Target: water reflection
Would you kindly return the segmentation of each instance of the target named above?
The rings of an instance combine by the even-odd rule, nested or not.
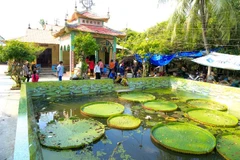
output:
[[[150,135],[151,127],[159,123],[167,123],[167,118],[170,117],[177,119],[175,120],[185,122],[189,120],[183,116],[186,109],[188,108],[185,102],[187,99],[198,98],[205,98],[201,95],[196,95],[183,92],[174,92],[167,90],[151,90],[145,92],[151,93],[157,97],[157,99],[161,99],[171,101],[177,104],[179,108],[177,111],[165,113],[166,112],[152,112],[144,110],[141,103],[119,100],[116,95],[106,95],[74,97],[75,96],[68,97],[64,99],[58,99],[43,101],[34,101],[35,110],[38,115],[38,124],[41,130],[46,126],[48,122],[57,121],[60,119],[68,119],[74,116],[81,118],[90,118],[80,114],[80,108],[83,104],[96,101],[110,101],[119,103],[125,106],[124,114],[129,114],[134,116],[140,118],[142,122],[140,127],[134,130],[120,130],[107,127],[106,119],[100,118],[94,118],[106,125],[106,131],[102,139],[84,148],[75,150],[54,150],[46,148],[42,148],[44,159],[61,159],[65,160],[74,159],[85,159],[89,160],[96,159],[122,159],[151,160],[217,160],[222,160],[223,158],[215,151],[206,155],[193,155],[183,154],[169,150],[157,144],[151,140]],[[145,118],[148,116],[152,118]]]

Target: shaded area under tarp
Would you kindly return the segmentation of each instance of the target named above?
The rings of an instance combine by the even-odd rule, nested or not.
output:
[[[205,56],[191,60],[194,62],[205,66],[209,66],[219,68],[233,70],[240,70],[240,56],[226,54],[214,52],[211,53]]]

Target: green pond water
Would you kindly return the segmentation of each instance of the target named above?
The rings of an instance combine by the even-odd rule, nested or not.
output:
[[[203,155],[194,155],[178,153],[167,149],[153,142],[150,137],[151,127],[159,122],[166,123],[165,117],[172,117],[181,122],[188,122],[192,124],[195,124],[206,129],[206,126],[196,123],[184,117],[184,113],[188,108],[186,101],[187,99],[208,98],[203,96],[185,92],[175,91],[174,92],[169,89],[159,89],[157,90],[147,90],[142,92],[144,92],[153,94],[158,99],[167,100],[176,103],[179,107],[176,111],[164,113],[162,112],[157,112],[147,111],[142,108],[141,103],[122,100],[119,100],[116,94],[104,95],[96,95],[77,97],[64,97],[57,99],[37,100],[33,100],[37,121],[40,129],[46,127],[47,123],[53,120],[57,121],[58,118],[69,118],[73,116],[76,116],[80,118],[87,118],[80,114],[80,106],[84,105],[84,104],[96,101],[110,101],[119,103],[125,106],[124,114],[128,114],[140,118],[142,122],[139,128],[132,130],[121,130],[108,128],[106,122],[107,119],[93,118],[103,123],[106,127],[105,135],[99,140],[85,147],[71,150],[56,150],[43,147],[42,148],[44,159],[49,160],[71,160],[75,159],[82,160],[93,160],[97,159],[106,160],[132,159],[141,160],[220,160],[224,159],[215,150],[209,154]],[[209,131],[216,135],[217,133],[226,131],[226,129],[208,127]],[[151,116],[150,120],[146,119],[146,116]]]

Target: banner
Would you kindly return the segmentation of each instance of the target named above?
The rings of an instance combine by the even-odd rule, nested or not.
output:
[[[205,66],[209,66],[219,68],[233,70],[240,70],[240,56],[225,54],[215,52],[211,52],[211,53],[205,56],[191,60],[194,62]]]

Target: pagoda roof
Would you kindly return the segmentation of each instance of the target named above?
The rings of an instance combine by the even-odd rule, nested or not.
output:
[[[71,18],[66,21],[71,22],[72,22],[78,19],[79,18],[85,18],[89,19],[100,20],[106,22],[108,22],[109,18],[110,17],[101,17],[97,15],[86,10],[81,12],[78,11],[74,12]]]
[[[108,27],[104,26],[87,25],[83,24],[79,25],[75,24],[68,24],[66,27],[68,31],[76,31],[87,32],[91,33],[107,35],[114,36],[121,38],[126,36],[125,34],[119,31],[114,30]],[[62,29],[57,33],[53,35],[55,36],[56,37],[63,35],[66,31],[66,29],[64,28]]]
[[[52,34],[53,32],[48,30],[32,29],[27,29],[26,34],[25,36],[17,38],[15,39],[23,42],[29,42],[45,44],[59,44],[59,40],[55,38]]]

